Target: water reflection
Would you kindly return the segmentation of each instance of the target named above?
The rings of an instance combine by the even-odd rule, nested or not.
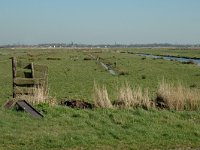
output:
[[[136,55],[143,56],[152,58],[159,59],[170,60],[170,61],[174,60],[172,61],[186,62],[186,63],[189,62],[193,62],[199,66],[200,66],[200,59],[185,58],[178,57],[172,56],[158,56],[150,54],[138,54]]]

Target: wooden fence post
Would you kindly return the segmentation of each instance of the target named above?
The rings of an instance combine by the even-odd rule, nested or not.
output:
[[[35,78],[35,75],[33,61],[31,64],[31,68],[32,78]]]
[[[14,79],[16,78],[17,70],[16,71],[17,67],[17,61],[15,57],[12,57],[12,68],[13,82],[13,98],[17,97],[16,96],[14,88],[15,88]]]

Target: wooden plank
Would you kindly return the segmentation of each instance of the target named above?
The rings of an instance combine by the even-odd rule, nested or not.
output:
[[[15,78],[14,81],[14,85],[40,85],[44,84],[44,79],[42,78],[34,78],[36,79],[28,78]]]
[[[32,78],[35,78],[35,72],[34,74],[35,70],[34,72],[34,66],[32,62],[31,64],[31,68]]]
[[[39,113],[36,109],[27,102],[25,100],[21,100],[16,103],[16,104],[25,111],[31,114],[33,117],[38,118],[42,118],[43,116],[43,115]]]
[[[20,77],[21,78],[32,78],[32,73],[31,72],[27,72],[22,70],[17,70],[16,77],[16,78]]]
[[[36,89],[33,87],[21,87],[17,86],[17,88],[16,86],[14,90],[16,95],[29,95],[29,94],[33,95],[35,93]]]

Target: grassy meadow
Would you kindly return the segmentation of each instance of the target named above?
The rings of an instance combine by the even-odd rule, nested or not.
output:
[[[38,149],[120,149],[175,149],[200,148],[200,110],[190,111],[181,111],[151,108],[147,110],[140,108],[132,108],[128,109],[122,108],[97,108],[90,110],[73,109],[58,105],[54,106],[50,106],[46,104],[42,104],[35,107],[46,116],[42,119],[36,119],[32,118],[26,113],[0,108],[0,149]],[[200,50],[183,50],[177,49],[173,50],[165,49],[104,49],[90,50],[84,49],[80,50],[60,49],[0,49],[0,107],[9,99],[12,98],[12,84],[11,57],[16,56],[20,59],[33,62],[37,64],[43,64],[48,66],[49,70],[48,80],[49,88],[49,96],[57,100],[58,103],[65,99],[75,99],[93,102],[94,92],[94,83],[107,88],[109,98],[112,102],[117,100],[120,87],[127,81],[132,88],[137,87],[144,89],[148,88],[150,100],[154,101],[159,87],[159,83],[164,79],[169,83],[180,84],[189,89],[200,90],[200,69],[197,65],[191,64],[185,64],[175,61],[169,61],[161,59],[154,59],[121,52],[147,53],[150,54],[200,58]],[[88,59],[91,55],[100,58],[101,61],[107,64],[115,64],[114,70],[122,74],[117,76],[112,75],[93,59]]]

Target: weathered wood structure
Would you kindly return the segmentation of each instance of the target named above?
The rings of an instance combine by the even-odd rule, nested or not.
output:
[[[32,63],[26,63],[20,60],[17,60],[14,56],[12,59],[12,65],[13,83],[13,98],[20,97],[18,96],[25,95],[30,95],[30,96],[35,94],[35,89],[38,88],[38,87],[43,89],[42,91],[44,95],[48,96],[48,67],[43,65],[39,65]]]
[[[32,117],[37,118],[41,118],[44,116],[39,112],[32,106],[24,100],[20,100],[16,102],[17,107],[18,105],[18,110],[19,108],[25,111],[31,115]]]

